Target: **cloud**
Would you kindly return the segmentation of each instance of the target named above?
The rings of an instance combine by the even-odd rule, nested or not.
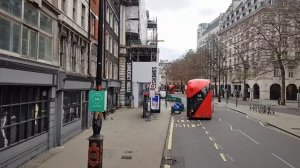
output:
[[[208,17],[212,16],[216,14],[216,11],[210,8],[203,8],[205,9],[201,9],[198,13],[201,17]]]
[[[148,8],[155,12],[167,11],[171,11],[180,10],[184,9],[190,6],[191,6],[192,3],[191,0],[147,0],[146,4]]]
[[[159,59],[162,60],[166,60],[170,61],[175,60],[181,57],[182,55],[183,57],[184,52],[179,51],[175,49],[164,47],[159,47],[160,52],[159,55]]]

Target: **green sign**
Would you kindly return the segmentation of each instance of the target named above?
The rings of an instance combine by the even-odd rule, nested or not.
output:
[[[103,90],[104,91],[98,91],[93,90],[89,91],[89,99],[88,103],[89,107],[88,105],[89,112],[102,112],[106,111],[106,102],[107,92]]]

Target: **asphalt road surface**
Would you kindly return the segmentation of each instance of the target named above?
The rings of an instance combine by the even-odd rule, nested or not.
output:
[[[300,168],[300,139],[279,131],[272,127],[239,113],[232,111],[221,105],[215,105],[215,111],[212,120],[187,120],[185,111],[179,115],[173,116],[171,120],[172,132],[170,131],[169,136],[172,140],[168,143],[170,156],[177,161],[171,166],[171,168],[256,168]]]

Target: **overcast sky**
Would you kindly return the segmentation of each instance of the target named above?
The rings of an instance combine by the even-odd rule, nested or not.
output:
[[[154,17],[157,16],[158,20],[158,27],[159,39],[164,40],[164,43],[159,43],[160,53],[160,59],[164,59],[173,60],[178,58],[184,54],[188,49],[196,49],[197,39],[197,30],[198,24],[203,23],[209,23],[219,16],[221,13],[226,11],[230,4],[232,0],[146,0],[146,7],[150,12],[150,17]]]

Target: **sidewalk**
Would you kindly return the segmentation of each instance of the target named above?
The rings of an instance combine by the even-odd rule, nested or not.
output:
[[[108,116],[107,120],[104,121],[103,127],[101,133],[104,137],[103,164],[103,168],[156,168],[160,167],[170,117],[170,112],[164,107],[164,103],[162,103],[162,109],[161,113],[153,114],[151,120],[147,121],[141,117],[142,113],[142,108],[134,109],[122,109]],[[35,162],[44,162],[37,167],[42,168],[87,168],[88,142],[87,138],[92,135],[92,128],[83,132],[69,141],[65,145],[47,151],[45,155],[48,153],[53,153],[53,150],[57,151],[54,155],[47,160],[39,158],[39,156],[35,159],[26,163],[23,167],[29,168]],[[127,159],[122,159],[123,156]]]
[[[250,110],[250,109],[249,105],[239,105],[236,107],[235,103],[229,102],[227,105],[224,101],[220,103],[218,103],[227,106],[227,108],[231,109],[238,112],[245,114],[252,118],[256,119],[264,123],[270,124],[271,125],[277,128],[294,135],[300,138],[300,116],[298,115],[294,115],[285,113],[281,113],[277,112],[275,108],[275,115],[271,114],[265,114]],[[284,110],[288,110],[290,109],[286,109]],[[217,103],[219,102],[214,101]]]

